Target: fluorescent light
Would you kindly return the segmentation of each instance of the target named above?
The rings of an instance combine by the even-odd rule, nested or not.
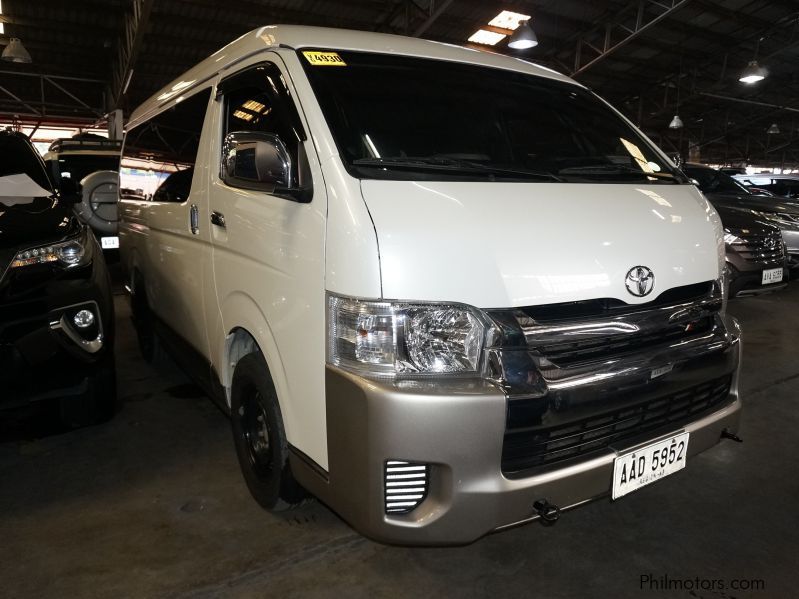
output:
[[[510,11],[504,10],[491,20],[487,25],[510,30],[516,30],[523,21],[529,20],[532,16]]]
[[[488,45],[495,45],[507,36],[503,34],[480,29],[467,39],[468,41],[479,44]]]
[[[241,108],[245,109],[260,113],[264,110],[266,106],[264,104],[254,100],[249,100],[243,104]]]
[[[237,110],[233,112],[233,116],[239,119],[244,120],[248,122],[252,120],[254,118],[252,114],[247,113],[240,110]]]

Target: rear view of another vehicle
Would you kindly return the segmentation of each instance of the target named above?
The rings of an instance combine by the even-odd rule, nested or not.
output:
[[[118,260],[118,251],[119,247],[117,213],[119,169],[121,142],[90,134],[84,134],[70,138],[57,140],[53,142],[44,158],[51,176],[55,182],[57,191],[63,196],[69,198],[74,197],[75,212],[79,219],[92,228],[109,262]]]
[[[783,288],[787,285],[788,275],[787,254],[780,229],[760,219],[749,210],[730,208],[719,206],[717,210],[724,226],[725,251],[729,285],[729,293],[731,297],[763,293]]]
[[[114,414],[116,387],[113,350],[114,316],[110,279],[100,247],[90,230],[75,217],[71,203],[55,193],[44,163],[28,140],[20,134],[5,131],[0,134],[0,256],[0,408],[18,407],[33,402],[53,400],[58,405],[61,418],[67,426],[80,426],[100,422]]]

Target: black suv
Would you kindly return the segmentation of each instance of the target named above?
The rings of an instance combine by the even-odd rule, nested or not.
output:
[[[63,422],[69,426],[80,426],[101,421],[112,416],[117,399],[113,349],[114,331],[114,313],[110,278],[98,243],[88,228],[75,217],[72,205],[58,196],[41,158],[26,137],[10,131],[0,131],[0,408],[13,407],[40,400],[56,400]]]

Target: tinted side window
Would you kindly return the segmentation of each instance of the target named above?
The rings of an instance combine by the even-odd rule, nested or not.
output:
[[[210,95],[210,89],[206,89],[177,104],[128,132],[125,140],[120,170],[121,188],[132,192],[139,199],[143,198],[163,202],[185,202],[190,193],[192,177],[198,151],[201,132]]]

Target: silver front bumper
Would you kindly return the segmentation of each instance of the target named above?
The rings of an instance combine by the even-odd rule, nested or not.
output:
[[[437,381],[378,381],[366,379],[328,365],[326,374],[329,468],[325,479],[312,472],[293,454],[292,467],[298,479],[360,532],[379,541],[415,545],[468,543],[492,531],[538,518],[532,505],[541,498],[563,509],[610,494],[614,458],[623,451],[672,432],[690,431],[689,458],[718,443],[723,429],[736,433],[741,403],[738,397],[738,376],[740,345],[736,324],[732,324],[734,343],[711,358],[687,363],[675,376],[678,381],[700,381],[731,373],[733,382],[729,396],[711,412],[675,426],[663,428],[594,453],[588,457],[530,470],[512,478],[504,475],[501,466],[509,400],[499,387],[480,379]],[[385,514],[384,465],[389,459],[430,464],[430,487],[422,504],[407,515]]]

